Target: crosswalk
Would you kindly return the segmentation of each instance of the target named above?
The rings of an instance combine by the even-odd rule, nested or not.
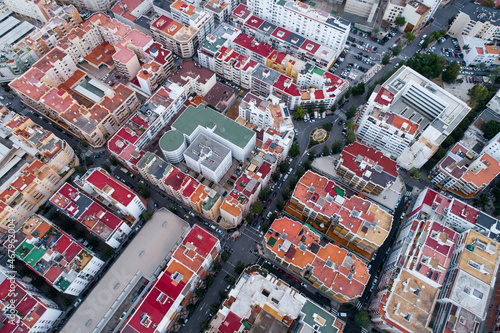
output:
[[[368,329],[364,328],[361,328],[361,332],[364,333],[368,333],[369,332]]]
[[[362,307],[362,305],[360,301],[358,300],[357,299],[356,305],[355,305],[358,310],[360,310]]]

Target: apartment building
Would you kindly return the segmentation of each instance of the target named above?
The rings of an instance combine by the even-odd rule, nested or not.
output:
[[[187,305],[194,294],[194,290],[201,285],[214,261],[216,261],[221,251],[220,241],[200,226],[195,225],[186,235],[180,245],[174,249],[165,269],[159,275],[151,288],[140,301],[136,309],[128,319],[123,328],[124,332],[152,333],[157,332],[166,332],[177,323],[181,309]]]
[[[315,229],[350,249],[369,259],[382,244],[387,237],[392,226],[393,216],[373,203],[358,196],[354,195],[349,198],[345,195],[345,190],[330,180],[311,171],[307,171],[298,182],[285,209],[289,213],[303,222],[311,224]]]
[[[497,23],[495,16],[498,15],[498,10],[483,7],[473,3],[469,3],[462,10],[458,12],[448,31],[449,36],[456,38],[461,35],[465,35],[480,38],[491,42],[500,38],[500,27]]]
[[[205,40],[207,35],[214,29],[214,18],[211,13],[200,6],[189,4],[182,0],[177,0],[171,4],[170,8],[172,19],[186,26],[195,27],[198,31],[198,42],[201,42]],[[198,44],[194,46],[196,49],[199,45]]]
[[[370,23],[372,22],[375,14],[378,7],[379,2],[371,0],[370,1],[356,0],[347,0],[345,4],[344,11],[345,12],[359,16],[366,19],[367,22]]]
[[[75,5],[76,7],[85,9],[89,10],[93,12],[103,12],[111,8],[111,7],[114,3],[114,1],[108,0],[66,0],[63,2],[66,2]]]
[[[4,139],[0,144],[1,151],[0,168],[2,174],[0,178],[0,234],[8,231],[8,225],[14,223],[17,227],[36,211],[46,200],[50,198],[71,174],[72,168],[79,164],[78,159],[73,150],[67,143],[34,123],[29,119],[4,108],[1,109],[0,132]]]
[[[400,16],[405,18],[405,24],[400,29],[405,32],[417,31],[433,14],[432,9],[426,2],[433,2],[434,0],[429,1],[409,0],[392,0],[388,2],[384,12],[383,20],[394,26],[395,19]]]
[[[139,160],[144,156],[145,152],[143,149],[170,121],[180,110],[187,98],[187,96],[183,88],[174,83],[169,82],[159,89],[116,133],[107,143],[107,150],[131,171],[138,172],[136,165]]]
[[[499,50],[498,46],[494,45],[488,45],[492,43],[487,40],[475,37],[468,35],[458,35],[457,38],[459,46],[463,53],[464,57],[463,59],[467,66],[476,66],[482,63],[487,66],[498,65],[500,64],[499,55]]]
[[[122,243],[130,232],[132,223],[122,220],[115,215],[111,213],[98,203],[68,183],[65,183],[52,197],[50,200],[51,203],[69,217],[77,221],[111,247],[116,248]]]
[[[457,242],[450,265],[441,290],[435,312],[436,316],[434,327],[436,331],[448,328],[456,332],[477,331],[482,321],[487,319],[489,300],[495,289],[499,263],[500,243],[489,238],[472,229],[462,233]]]
[[[19,1],[11,0],[4,0],[3,2],[6,7],[13,12],[21,15],[27,17],[37,20],[43,23],[47,23],[51,15],[51,10],[56,8],[59,6],[53,1],[44,1],[40,0],[36,1],[23,0]]]
[[[137,167],[141,175],[155,185],[167,193],[185,204],[212,221],[216,221],[219,216],[219,209],[222,203],[221,196],[214,190],[200,183],[190,176],[185,174],[159,157],[147,151],[143,158],[137,163]]]
[[[182,64],[179,70],[169,78],[170,81],[175,83],[181,86],[185,89],[187,96],[194,94],[200,96],[204,96],[213,88],[217,81],[215,73],[209,69],[198,66],[193,60],[185,60]]]
[[[205,11],[212,15],[214,19],[214,25],[216,28],[220,24],[224,22],[229,22],[231,13],[234,8],[233,3],[237,3],[238,1],[214,0],[209,0],[204,7]]]
[[[198,55],[198,60],[200,65],[211,70],[211,71],[216,72],[216,68],[215,63],[216,54],[223,46],[228,47],[231,40],[237,37],[241,32],[240,30],[226,23],[221,23],[216,29],[209,34],[204,42],[200,46],[197,51]],[[224,75],[220,74],[217,70],[218,75]]]
[[[170,18],[164,15],[162,15],[152,23],[151,22],[150,29],[155,40],[166,48],[183,58],[189,58],[193,56],[199,43],[199,30],[193,26],[186,27],[181,23]]]
[[[467,104],[460,100],[409,67],[403,66],[395,73],[376,91],[370,96],[369,100],[358,121],[357,136],[362,142],[379,150],[397,161],[398,165],[403,169],[420,168],[432,157],[442,143],[468,113],[470,109]]]
[[[82,245],[58,227],[40,215],[33,215],[24,223],[16,235],[16,246],[14,251],[16,258],[22,261],[31,269],[41,276],[53,287],[60,292],[74,296],[78,296],[82,293],[104,265],[104,261],[96,257],[92,251]]]
[[[376,195],[380,195],[383,191],[388,189],[396,181],[399,176],[396,162],[385,156],[378,150],[366,146],[357,141],[344,148],[339,157],[334,163],[337,174],[345,180],[352,187],[361,192]]]
[[[164,84],[167,79],[173,71],[174,67],[172,52],[166,49],[160,44],[155,42],[145,51],[145,55],[142,66],[138,73],[131,81],[131,86],[135,88],[148,96],[153,95],[162,84]]]
[[[81,177],[74,182],[79,188],[104,205],[133,223],[138,221],[147,207],[147,203],[145,199],[138,195],[127,186],[114,178],[108,172],[99,167],[90,169]]]
[[[229,195],[224,200],[220,208],[220,215],[222,219],[223,219],[232,226],[236,227],[242,222],[243,218],[243,211],[242,206],[234,197]]]
[[[321,237],[308,226],[292,220],[286,217],[275,220],[264,237],[263,244],[265,252],[269,257],[298,274],[309,280],[320,290],[342,303],[352,301],[361,296],[370,277],[366,264],[351,252],[329,242],[321,242]]]
[[[259,128],[265,129],[270,128],[282,133],[289,130],[293,130],[293,124],[290,112],[285,103],[277,98],[276,96],[270,95],[266,99],[262,99],[250,92],[245,95],[245,96],[239,106],[239,117],[251,123]]]
[[[50,299],[42,295],[42,293],[32,285],[26,282],[14,271],[0,265],[0,308],[6,315],[2,322],[4,331],[11,332],[20,331],[32,333],[47,333],[52,331],[56,322],[63,313],[57,305]],[[14,309],[13,313],[10,309]]]
[[[160,140],[160,147],[169,162],[169,156],[176,152],[181,152],[189,144],[201,133],[202,133],[226,147],[230,149],[233,157],[239,161],[243,161],[254,147],[256,142],[256,134],[252,131],[212,109],[204,106],[195,107],[189,106],[176,120],[171,126],[171,130],[165,133],[169,140]],[[178,132],[183,135],[172,134],[172,131]]]
[[[230,292],[226,300],[222,302],[222,307],[214,316],[210,324],[209,333],[224,332],[238,332],[244,330],[247,325],[263,327],[281,332],[293,329],[298,333],[311,331],[322,332],[337,332],[341,333],[346,324],[341,320],[299,293],[285,282],[273,275],[264,273],[254,269],[238,280],[235,286]]]
[[[286,0],[281,0],[276,2],[272,2],[265,0],[249,0],[246,5],[255,15],[276,25],[297,33],[310,39],[314,42],[332,48],[335,52],[334,58],[338,57],[344,48],[350,29],[351,23],[339,17],[333,17],[328,13],[321,11],[315,9],[309,5],[304,3]]]
[[[148,33],[149,29],[147,27],[143,27],[140,23],[141,17],[146,16],[147,18],[147,14],[153,7],[153,0],[140,1],[130,0],[122,0],[114,3],[111,9],[113,13],[113,17],[121,22],[130,26],[144,33]]]

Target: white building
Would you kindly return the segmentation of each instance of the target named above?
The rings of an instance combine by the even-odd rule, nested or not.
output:
[[[68,2],[78,7],[87,9],[93,11],[104,11],[110,8],[115,2],[116,1],[110,0],[68,0]]]
[[[46,297],[42,295],[40,291],[30,284],[23,281],[19,275],[14,271],[0,265],[0,294],[3,295],[0,301],[0,310],[5,314],[2,325],[2,330],[9,332],[41,333],[50,332],[55,328],[53,326],[63,313],[55,303]],[[11,317],[7,314],[13,309],[14,310]],[[12,297],[11,290],[15,293],[16,297]]]
[[[499,59],[499,53],[498,46],[494,45],[486,45],[490,43],[486,40],[468,35],[460,35],[456,38],[458,39],[458,43],[464,55],[464,61],[467,66],[476,66],[483,63],[487,66],[496,65],[500,64]]]
[[[429,16],[428,16],[432,9],[422,1],[416,0],[392,0],[388,2],[384,12],[383,20],[393,24],[396,18],[400,16],[405,18],[405,24],[400,29],[403,31],[413,31],[419,28],[423,24],[425,23]]]
[[[498,10],[470,3],[461,11],[456,16],[448,31],[449,36],[456,38],[461,35],[466,35],[491,41],[500,39],[500,27],[497,23]]]
[[[335,58],[341,53],[344,48],[351,26],[349,22],[339,17],[334,17],[325,12],[316,10],[308,5],[304,3],[297,1],[282,0],[277,2],[266,0],[247,0],[247,7],[257,16],[262,18],[272,23],[290,30],[311,39],[313,41],[325,45],[334,49],[337,53]]]
[[[408,170],[413,167],[420,168],[432,157],[446,137],[451,133],[467,114],[470,109],[466,104],[428,79],[408,67],[403,66],[383,84],[379,91],[373,92],[358,122],[359,124],[356,134],[361,141],[374,147],[397,160],[399,166]]]
[[[378,0],[346,0],[345,6],[344,8],[344,12],[350,13],[361,17],[366,18],[367,22],[372,22],[378,6],[379,2]]]
[[[147,204],[145,200],[134,192],[128,187],[107,173],[104,169],[97,167],[89,170],[79,179],[75,182],[81,189],[107,206],[112,206],[117,212],[125,217],[131,217],[137,222],[146,208]]]
[[[255,125],[259,128],[265,129],[270,128],[274,129],[279,132],[282,133],[288,130],[293,130],[293,124],[289,110],[284,101],[281,100],[273,95],[269,95],[266,100],[262,99],[251,93],[247,93],[243,100],[239,106],[239,117]]]
[[[214,140],[201,133],[200,133],[183,153],[187,166],[191,169],[201,174],[205,177],[217,183],[220,181],[232,164],[232,157],[231,150]]]
[[[23,16],[29,17],[42,22],[47,23],[50,17],[48,12],[50,7],[51,1],[41,1],[19,0],[4,0],[3,2],[7,8],[14,12]]]

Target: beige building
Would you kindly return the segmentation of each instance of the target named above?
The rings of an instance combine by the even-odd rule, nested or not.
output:
[[[472,13],[473,17],[469,16],[468,14],[461,11],[458,14],[448,30],[448,34],[456,39],[460,35],[467,35],[472,37],[476,37],[490,41],[500,38],[500,27],[496,25],[496,21],[485,19],[481,17],[477,17],[477,14],[474,12]],[[484,15],[488,15],[485,12]]]
[[[20,116],[5,109],[1,109],[0,131],[3,137],[8,138],[0,143],[1,156],[0,165],[0,233],[6,232],[10,226],[10,222],[14,222],[17,227],[36,211],[64,182],[71,173],[72,167],[78,165],[78,159],[73,150],[65,141],[59,139],[52,133],[33,123],[29,118]]]
[[[405,17],[406,23],[401,29],[406,32],[414,31],[420,27],[424,22],[426,18],[431,11],[431,8],[420,1],[406,0],[390,0],[387,5],[382,19],[392,25],[397,17],[400,16]]]
[[[7,8],[14,12],[23,16],[29,17],[42,22],[46,23],[49,19],[50,7],[57,7],[56,2],[41,0],[34,1],[26,0],[4,0],[3,2]]]
[[[194,55],[197,46],[199,42],[198,29],[192,26],[187,27],[182,24],[163,15],[150,25],[151,31],[155,40],[178,55],[184,58],[188,58]]]
[[[346,0],[344,11],[345,12],[349,13],[365,18],[369,23],[373,21],[379,2],[378,0]]]

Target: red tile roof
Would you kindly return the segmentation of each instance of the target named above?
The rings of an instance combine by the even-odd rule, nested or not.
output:
[[[126,206],[137,196],[134,192],[117,180],[109,175],[103,170],[99,168],[95,168],[85,180],[94,186],[102,191],[106,187],[113,189],[113,192],[111,193],[111,197],[118,202]]]
[[[245,34],[241,34],[234,38],[236,39],[232,42],[243,47],[249,50],[266,58],[273,52],[275,51],[272,46],[263,42],[256,41],[256,39]]]
[[[195,224],[192,230],[186,236],[182,245],[191,244],[195,247],[197,253],[203,257],[207,257],[214,247],[218,240],[217,238],[203,228],[196,224]]]
[[[224,320],[220,325],[217,332],[220,333],[232,333],[237,332],[241,325],[241,322],[242,318],[241,318],[231,311],[230,311]]]

